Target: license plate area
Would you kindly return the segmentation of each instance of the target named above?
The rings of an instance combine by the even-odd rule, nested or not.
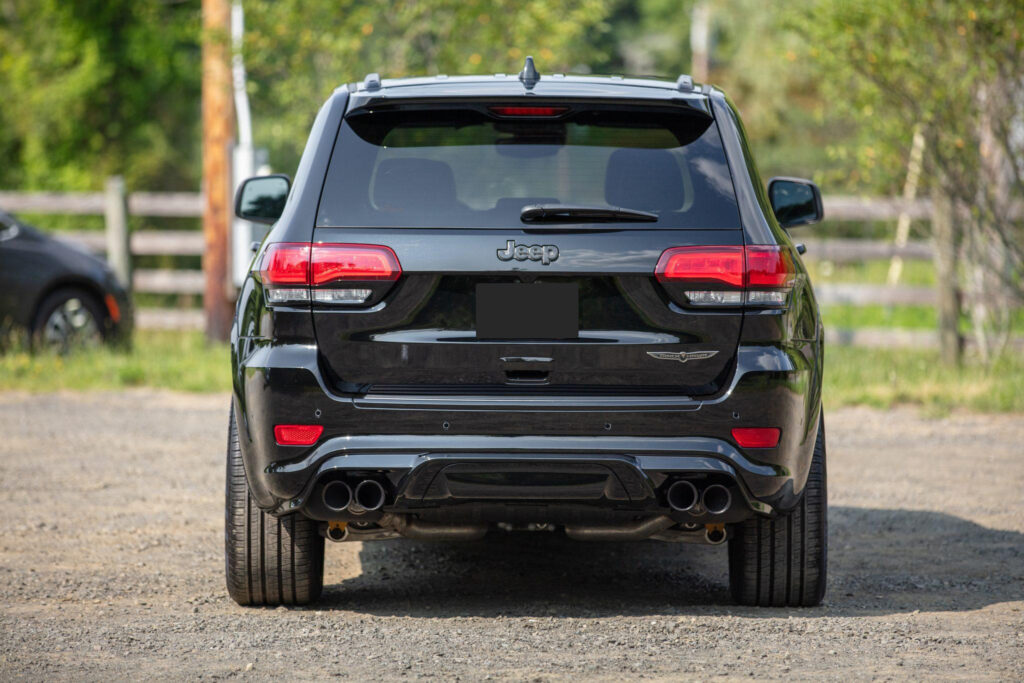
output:
[[[476,306],[476,338],[481,339],[504,340],[558,340],[579,338],[579,287],[577,283],[478,283],[475,290]]]

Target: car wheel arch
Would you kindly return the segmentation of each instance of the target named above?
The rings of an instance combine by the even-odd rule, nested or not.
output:
[[[81,290],[90,295],[103,315],[102,326],[102,331],[105,336],[112,321],[107,305],[105,301],[105,293],[99,285],[90,279],[78,276],[56,278],[41,289],[32,306],[29,326],[31,332],[35,332],[36,322],[41,312],[40,308],[47,299],[62,289],[74,289]]]

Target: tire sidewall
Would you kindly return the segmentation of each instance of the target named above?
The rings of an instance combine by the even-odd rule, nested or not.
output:
[[[41,302],[37,308],[29,332],[33,349],[43,349],[48,348],[42,338],[43,328],[52,313],[67,301],[78,298],[93,318],[99,333],[101,342],[106,341],[109,333],[108,319],[101,304],[93,294],[84,289],[77,287],[62,287],[47,295]],[[73,350],[73,346],[63,350]]]

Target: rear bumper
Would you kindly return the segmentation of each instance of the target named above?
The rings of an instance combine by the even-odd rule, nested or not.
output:
[[[798,501],[808,472],[818,422],[820,374],[816,350],[810,346],[741,346],[733,379],[726,391],[711,399],[697,400],[676,396],[346,396],[331,392],[320,369],[315,345],[263,345],[252,346],[247,359],[236,363],[235,402],[242,451],[253,496],[261,507],[278,514],[299,510],[315,518],[329,518],[319,506],[318,488],[327,478],[371,476],[383,480],[390,489],[387,510],[405,511],[434,508],[468,501],[589,505],[618,510],[665,511],[664,485],[675,477],[720,481],[735,489],[749,515],[790,508]],[[323,439],[313,447],[278,446],[272,437],[273,424],[324,424]],[[742,450],[732,442],[731,428],[743,426],[778,426],[783,432],[778,448]],[[544,484],[533,491],[530,478],[517,475],[532,472],[544,474]],[[551,485],[564,476],[570,491]]]
[[[778,476],[774,468],[752,463],[729,444],[700,437],[640,440],[609,436],[599,440],[564,437],[355,437],[342,443],[328,441],[321,447],[326,456],[314,452],[310,459],[279,467],[274,475],[298,474],[308,482],[301,492],[277,512],[298,508],[317,519],[357,519],[361,517],[334,513],[324,507],[320,494],[321,483],[342,477],[352,483],[367,476],[385,480],[390,510],[406,512],[473,502],[492,506],[492,511],[505,505],[529,507],[533,505],[592,505],[610,511],[666,512],[659,492],[670,478],[679,476],[722,483],[738,491],[737,502],[746,501],[742,509],[770,514],[772,507],[753,498],[742,484],[741,472],[764,477]],[[688,512],[687,521],[704,521],[700,516]],[[475,515],[488,514],[478,507]],[[519,521],[494,519],[488,521]]]

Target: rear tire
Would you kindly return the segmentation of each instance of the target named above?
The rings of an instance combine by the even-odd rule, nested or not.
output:
[[[786,514],[773,518],[756,517],[737,525],[729,542],[730,588],[734,600],[742,605],[761,606],[815,606],[821,602],[825,594],[827,570],[827,500],[825,431],[823,417],[820,423],[808,479],[800,503]]]
[[[324,541],[315,522],[298,513],[277,517],[265,513],[257,507],[250,494],[239,446],[233,406],[229,422],[226,488],[225,561],[227,589],[232,599],[240,605],[304,605],[316,601],[321,594],[323,585]]]

